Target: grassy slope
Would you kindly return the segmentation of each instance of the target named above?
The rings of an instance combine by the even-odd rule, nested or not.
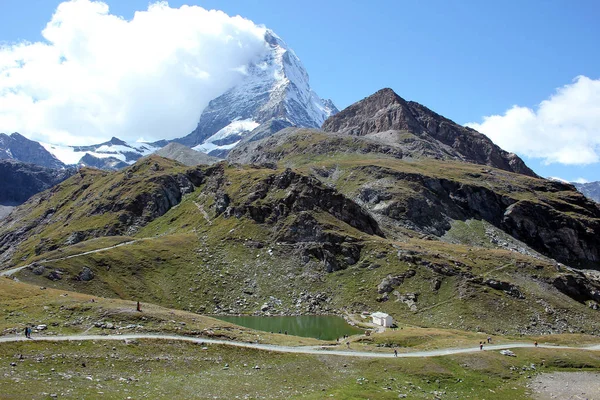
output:
[[[415,399],[451,398],[472,399],[529,399],[526,385],[529,377],[540,371],[599,370],[600,356],[595,352],[569,351],[558,352],[541,349],[515,351],[517,358],[506,357],[494,352],[426,359],[399,359],[369,360],[352,358],[268,353],[260,351],[211,345],[205,347],[177,342],[143,340],[126,343],[122,342],[100,343],[50,343],[34,342],[6,344],[0,347],[0,385],[3,389],[0,398],[44,398],[55,392],[62,398],[76,398],[100,396],[104,398],[144,397],[153,398],[263,398],[268,399],[291,398],[315,399],[330,398],[364,398],[397,399],[401,393]],[[17,367],[10,367],[9,362],[17,362]],[[23,354],[23,361],[16,358],[17,354]]]
[[[547,333],[557,330],[597,331],[598,312],[571,300],[542,282],[559,274],[554,265],[504,250],[476,248],[412,238],[407,235],[392,235],[387,239],[364,234],[322,210],[307,211],[327,230],[355,240],[362,245],[361,259],[347,269],[328,274],[317,259],[302,260],[300,248],[277,241],[294,219],[293,215],[281,219],[275,224],[258,224],[248,218],[225,217],[216,213],[214,183],[210,179],[179,204],[138,231],[135,239],[148,239],[108,251],[46,264],[49,270],[57,267],[65,272],[64,280],[54,282],[23,270],[19,278],[41,285],[69,289],[102,296],[152,302],[170,307],[202,313],[253,313],[269,302],[273,313],[331,313],[382,310],[390,313],[399,321],[417,325],[498,332],[532,330]],[[336,170],[325,179],[353,199],[361,186],[373,182],[372,167],[396,173],[441,177],[471,185],[482,185],[513,198],[556,202],[571,194],[552,191],[553,185],[545,181],[469,164],[445,161],[425,160],[418,162],[342,153],[337,155],[288,158],[283,163],[293,162],[302,172],[311,173],[318,169]],[[222,165],[222,181],[219,188],[230,196],[233,206],[243,205],[261,181],[282,171],[248,167]],[[500,291],[468,281],[461,276],[440,276],[422,262],[448,266],[458,271],[479,277],[509,282],[517,286],[525,295],[526,299],[518,299]],[[388,275],[401,274],[413,269],[417,275],[398,286],[387,302],[378,303],[377,285]],[[390,181],[389,186],[395,197],[410,196],[416,189],[400,182]],[[265,198],[254,201],[256,206],[272,204],[286,196],[287,190],[271,190]],[[417,310],[413,311],[396,297],[414,293],[418,295]],[[84,266],[92,269],[96,277],[90,283],[74,280]],[[398,250],[415,252],[417,261],[405,261],[397,256]],[[181,166],[173,162],[160,173],[180,172]],[[100,248],[104,243],[100,240],[77,245],[86,248]],[[308,306],[319,293],[327,297],[313,308]],[[44,253],[39,258],[55,257],[62,252]],[[441,279],[439,291],[432,288],[434,279]],[[77,252],[72,248],[63,248],[63,255]],[[313,295],[313,299],[301,299],[301,293]]]
[[[203,313],[224,312],[254,312],[272,296],[283,301],[281,306],[273,305],[271,313],[307,312],[306,302],[296,308],[296,302],[302,292],[313,294],[326,293],[331,300],[321,304],[320,312],[346,310],[354,312],[381,310],[391,313],[399,322],[411,324],[497,332],[514,332],[537,323],[540,328],[558,318],[577,318],[588,333],[595,330],[597,313],[540,283],[538,278],[551,277],[558,273],[554,266],[509,251],[480,249],[475,252],[466,247],[438,242],[414,239],[401,243],[378,238],[365,241],[361,260],[355,265],[337,272],[325,273],[322,266],[314,262],[304,265],[295,257],[289,257],[290,246],[266,242],[262,249],[246,246],[250,239],[255,241],[267,236],[266,229],[244,219],[239,220],[232,218],[222,224],[214,222],[221,230],[208,228],[187,234],[160,236],[104,252],[47,264],[67,272],[62,281],[53,282],[24,270],[19,278],[41,285],[61,287],[97,295],[152,302],[166,306]],[[515,283],[525,295],[527,299],[517,299],[497,290],[465,281],[458,277],[441,277],[425,266],[400,260],[397,255],[398,249],[415,252],[424,261],[453,265],[455,261],[465,265],[459,269],[477,276]],[[411,268],[417,274],[396,288],[399,294],[418,293],[417,310],[413,312],[392,293],[388,302],[378,303],[377,285],[389,274],[394,275],[404,273]],[[91,268],[96,276],[91,282],[72,280],[84,266]],[[442,278],[441,288],[436,291],[432,289],[432,280]],[[184,212],[181,206],[171,212]],[[552,330],[549,326],[543,330],[548,333]]]
[[[54,343],[40,342],[5,343],[0,346],[0,399],[45,398],[57,393],[61,398],[79,398],[100,395],[104,398],[142,397],[159,398],[232,398],[238,397],[265,398],[322,398],[331,395],[335,398],[398,398],[399,394],[407,394],[408,398],[433,399],[440,392],[444,398],[528,399],[527,378],[538,372],[581,370],[600,371],[600,353],[587,351],[534,349],[516,349],[517,358],[501,356],[497,351],[422,359],[361,359],[345,357],[283,354],[213,345],[201,346],[173,341],[136,340],[136,341]],[[77,293],[46,289],[2,278],[0,282],[0,305],[6,316],[0,323],[3,332],[22,331],[24,324],[48,324],[48,330],[36,334],[102,333],[133,332],[125,327],[113,330],[93,328],[94,321],[110,322],[122,327],[132,324],[144,326],[133,331],[201,335],[247,341],[259,340],[264,343],[295,345],[311,345],[322,342],[310,339],[252,331],[196,314],[167,309],[144,303],[142,313],[135,312],[135,302],[99,298]],[[361,335],[352,338],[352,349],[391,352],[386,346],[401,346],[399,351],[467,346],[472,347],[486,335],[454,330],[404,327],[368,337]],[[526,339],[569,345],[599,342],[596,337],[573,335]],[[522,338],[493,336],[495,344]]]
[[[123,234],[123,225],[120,219],[128,206],[132,206],[136,198],[160,189],[160,177],[182,173],[188,168],[176,162],[159,157],[152,157],[137,163],[133,166],[114,173],[86,168],[62,183],[34,197],[16,210],[12,217],[0,230],[0,235],[18,227],[31,227],[31,233],[26,241],[21,244],[12,258],[12,264],[30,261],[36,256],[59,247],[63,247],[68,237],[75,232],[112,232],[111,236],[119,233]],[[118,208],[119,212],[110,212]]]

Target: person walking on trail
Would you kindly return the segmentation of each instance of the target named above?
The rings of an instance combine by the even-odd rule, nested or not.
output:
[[[397,357],[398,355],[397,349],[394,349],[394,357]]]
[[[536,347],[538,347],[538,343],[536,340],[534,343],[535,348]]]
[[[26,326],[24,331],[26,339],[27,338],[29,337],[29,328],[30,327]]]
[[[488,344],[491,343],[491,339],[492,341],[491,337],[488,336],[487,341]]]
[[[483,342],[480,342],[480,350],[483,350]]]

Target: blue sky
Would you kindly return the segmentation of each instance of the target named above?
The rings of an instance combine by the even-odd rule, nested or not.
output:
[[[553,95],[557,88],[572,84],[576,77],[582,75],[593,80],[600,79],[600,53],[597,42],[600,37],[600,1],[508,1],[498,2],[476,1],[301,1],[234,1],[168,1],[172,8],[191,3],[209,9],[220,9],[230,15],[240,15],[274,30],[300,57],[310,75],[312,88],[321,96],[332,98],[340,109],[371,94],[382,87],[390,87],[404,98],[417,101],[458,123],[479,122],[486,116],[503,114],[514,105],[535,110],[538,104]],[[6,42],[42,40],[41,33],[60,1],[52,0],[0,0],[0,40]],[[527,163],[543,176],[557,176],[567,179],[600,180],[600,169],[597,161],[582,165],[553,162],[546,156],[536,158],[525,157]],[[105,0],[112,13],[130,19],[135,11],[147,9],[148,1],[134,0]],[[600,136],[600,126],[594,131],[585,134]]]

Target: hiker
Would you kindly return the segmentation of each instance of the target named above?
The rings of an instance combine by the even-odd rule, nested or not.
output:
[[[346,342],[347,348],[350,349],[350,343],[348,342]]]
[[[27,325],[25,328],[25,337],[28,338],[29,336],[29,328]]]
[[[488,345],[490,342],[491,344],[491,339],[492,341],[491,337],[488,337],[487,340]]]
[[[483,350],[483,342],[480,342],[480,350]]]
[[[397,349],[394,349],[394,356],[397,357],[398,355]]]
[[[538,347],[538,343],[536,340],[534,343],[535,348],[536,347]]]

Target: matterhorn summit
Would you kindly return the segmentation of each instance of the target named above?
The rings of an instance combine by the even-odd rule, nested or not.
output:
[[[310,88],[308,75],[296,54],[274,32],[267,30],[265,36],[265,44],[268,48],[266,55],[259,60],[244,67],[244,77],[241,82],[210,102],[202,113],[197,127],[192,133],[175,141],[203,152],[222,157],[242,140],[250,140],[253,135],[252,131],[259,128],[261,137],[265,137],[265,130],[258,127],[266,123],[270,129],[292,125],[300,127],[318,128],[330,116],[339,112],[330,100],[323,100]]]

